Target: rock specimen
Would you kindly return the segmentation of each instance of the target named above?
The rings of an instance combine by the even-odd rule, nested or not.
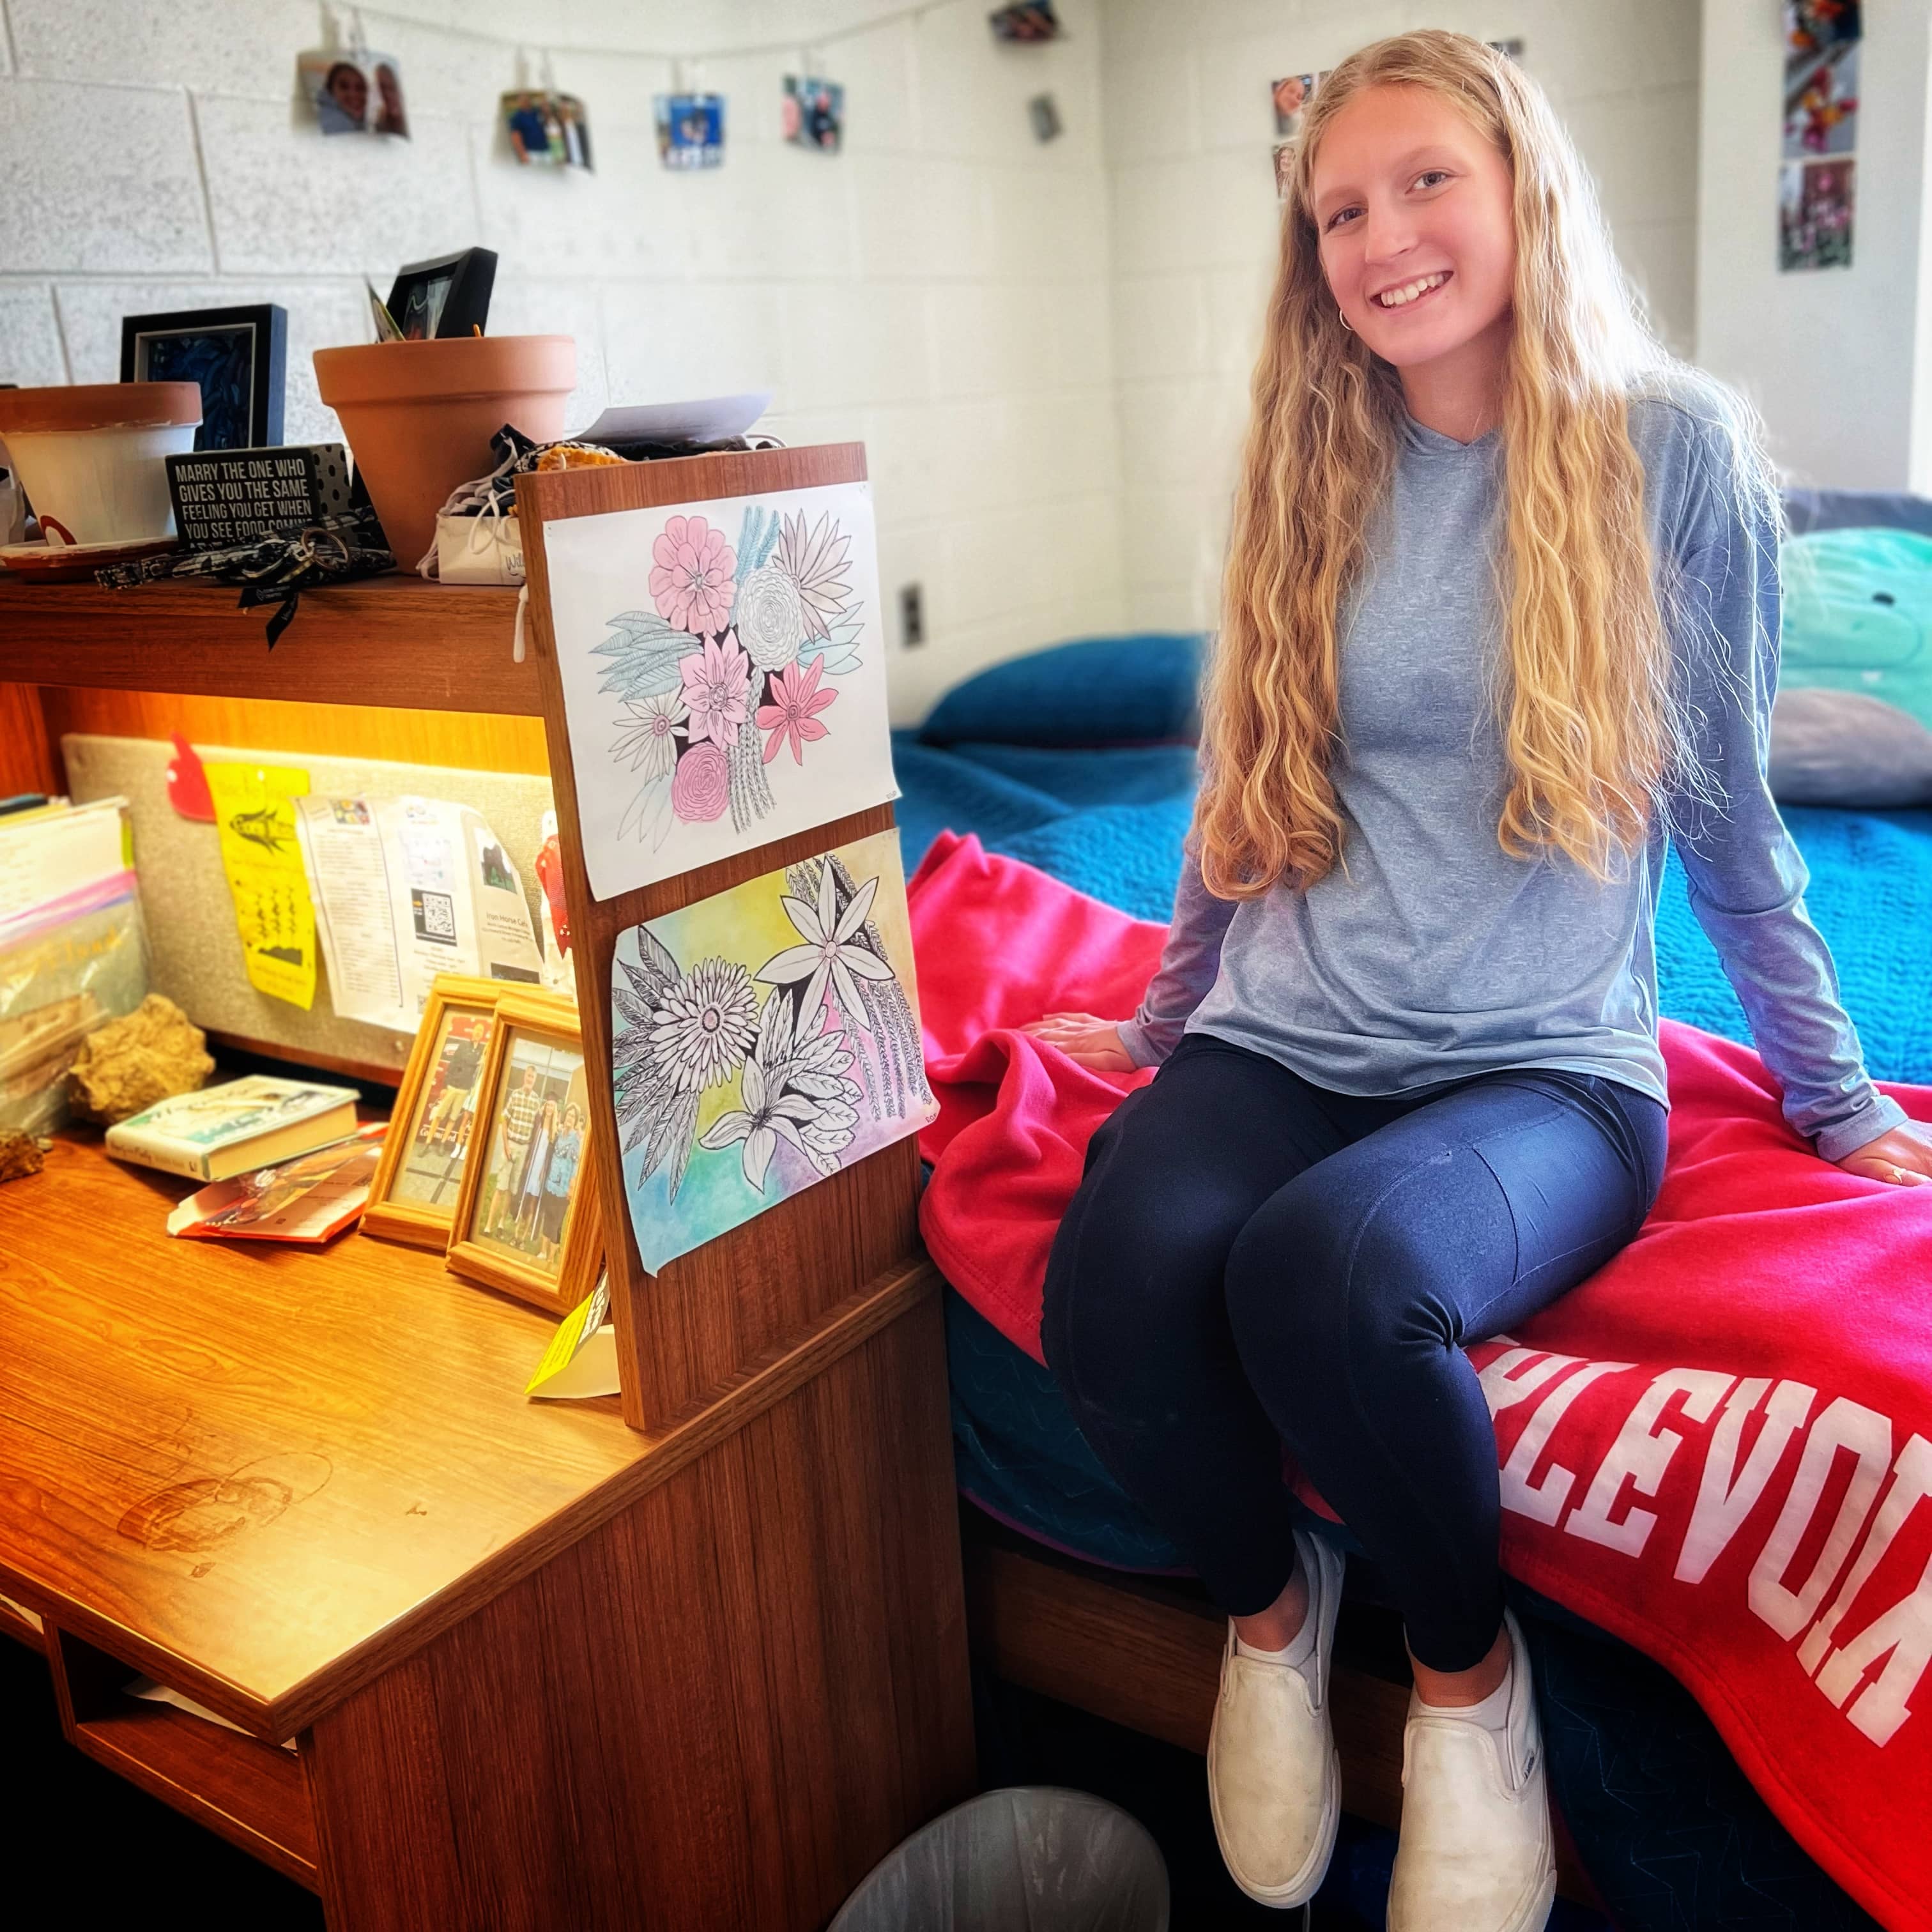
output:
[[[82,1042],[69,1074],[69,1105],[76,1118],[111,1124],[119,1122],[165,1098],[200,1088],[214,1067],[206,1050],[205,1036],[170,1000],[151,993],[134,1013],[97,1028]]]
[[[30,1135],[8,1130],[0,1130],[0,1184],[38,1172],[43,1166],[44,1144]]]

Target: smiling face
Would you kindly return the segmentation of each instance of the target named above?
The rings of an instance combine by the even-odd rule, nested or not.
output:
[[[1370,350],[1403,371],[1406,388],[1418,371],[1453,361],[1466,376],[1499,372],[1510,322],[1516,252],[1509,164],[1463,112],[1431,88],[1390,84],[1370,87],[1349,101],[1322,133],[1310,173],[1312,206],[1324,276],[1344,318]]]

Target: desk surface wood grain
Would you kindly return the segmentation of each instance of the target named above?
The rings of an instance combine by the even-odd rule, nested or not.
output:
[[[94,1138],[59,1138],[43,1172],[0,1190],[0,1586],[267,1738],[290,1736],[411,1640],[463,1613],[453,1593],[500,1589],[594,1514],[612,1508],[663,1442],[625,1427],[616,1403],[532,1403],[521,1394],[553,1326],[543,1316],[448,1276],[440,1257],[349,1234],[322,1252],[274,1244],[169,1240],[163,1222],[188,1184],[109,1161]]]

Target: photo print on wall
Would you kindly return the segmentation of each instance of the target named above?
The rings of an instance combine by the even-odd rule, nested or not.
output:
[[[938,1112],[924,1072],[916,991],[898,833],[889,830],[746,883],[620,934],[612,974],[613,1083],[628,1209],[644,1268],[655,1274],[668,1262],[874,1151],[919,1131]]]
[[[654,96],[654,113],[658,146],[662,166],[674,170],[715,167],[722,164],[724,138],[724,97],[716,93],[676,93]]]
[[[344,49],[308,50],[297,56],[298,90],[313,111],[323,135],[381,134],[407,139],[410,131],[398,62],[392,55],[372,52],[358,44]]]
[[[1862,20],[1860,0],[1783,0],[1785,50],[1780,202],[1780,271],[1850,266],[1852,259]]]
[[[844,89],[842,85],[818,76],[787,74],[782,78],[782,133],[786,142],[828,153],[837,153],[841,148],[844,115]]]
[[[621,511],[550,522],[544,532],[551,612],[570,733],[583,848],[592,892],[600,900],[890,800],[898,795],[891,767],[874,521],[869,484],[859,482],[649,510]]]

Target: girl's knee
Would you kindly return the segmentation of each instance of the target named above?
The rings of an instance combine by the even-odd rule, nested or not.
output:
[[[1443,1344],[1453,1319],[1445,1274],[1449,1260],[1430,1231],[1424,1190],[1384,1186],[1364,1200],[1311,1170],[1279,1192],[1246,1226],[1230,1255],[1226,1281],[1229,1318],[1244,1354],[1262,1349],[1290,1373],[1319,1380],[1346,1372],[1364,1360],[1405,1346]]]

